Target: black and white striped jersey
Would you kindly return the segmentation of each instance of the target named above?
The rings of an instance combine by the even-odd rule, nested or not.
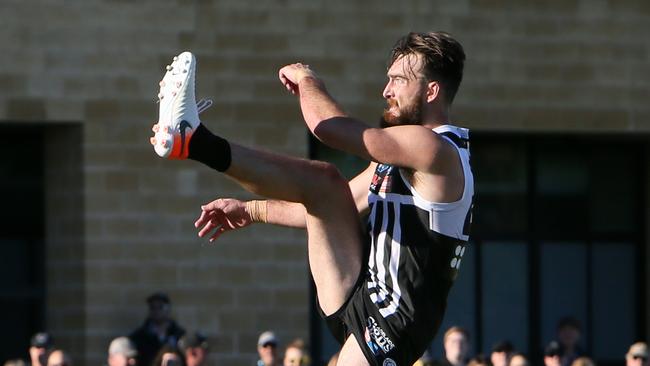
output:
[[[371,243],[368,265],[369,272],[366,283],[371,301],[376,304],[381,315],[388,321],[404,325],[419,321],[426,322],[431,319],[427,312],[443,312],[448,292],[460,266],[468,239],[474,192],[473,176],[470,167],[469,130],[455,126],[443,125],[432,130],[436,133],[456,147],[461,160],[465,183],[461,199],[451,203],[435,203],[422,198],[409,182],[399,167],[382,164],[377,166],[369,191],[369,208],[368,227]]]

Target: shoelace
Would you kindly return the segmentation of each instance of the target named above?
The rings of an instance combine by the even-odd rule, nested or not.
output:
[[[213,105],[213,101],[210,99],[202,99],[197,102],[197,106],[198,114],[200,114],[211,107]]]

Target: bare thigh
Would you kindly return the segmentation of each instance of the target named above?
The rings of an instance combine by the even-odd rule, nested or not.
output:
[[[307,210],[308,254],[309,262],[312,274],[316,287],[319,304],[325,315],[331,315],[341,308],[350,295],[359,277],[362,264],[362,236],[360,220],[347,183],[331,186],[331,190],[316,203],[304,205]]]
[[[343,346],[340,352],[338,360],[337,365],[344,366],[370,366],[363,353],[358,342],[353,334],[351,334],[346,341]]]
[[[306,210],[306,226],[308,234],[308,254],[311,271],[314,279],[321,308],[326,315],[336,312],[345,302],[357,280],[362,266],[362,236],[360,218],[348,182],[332,164],[280,155],[231,144],[232,156],[232,165],[225,173],[235,179],[246,189],[254,193],[270,198],[302,203]]]

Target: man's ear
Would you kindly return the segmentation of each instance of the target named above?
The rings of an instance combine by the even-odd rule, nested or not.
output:
[[[436,81],[431,81],[427,83],[426,94],[426,99],[427,103],[432,103],[435,99],[440,97],[440,84]]]

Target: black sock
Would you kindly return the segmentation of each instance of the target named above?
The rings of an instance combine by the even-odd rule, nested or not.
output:
[[[231,152],[230,145],[227,140],[213,134],[201,123],[194,132],[190,140],[188,148],[188,158],[205,164],[212,168],[222,172],[226,171],[230,167],[231,161]]]

